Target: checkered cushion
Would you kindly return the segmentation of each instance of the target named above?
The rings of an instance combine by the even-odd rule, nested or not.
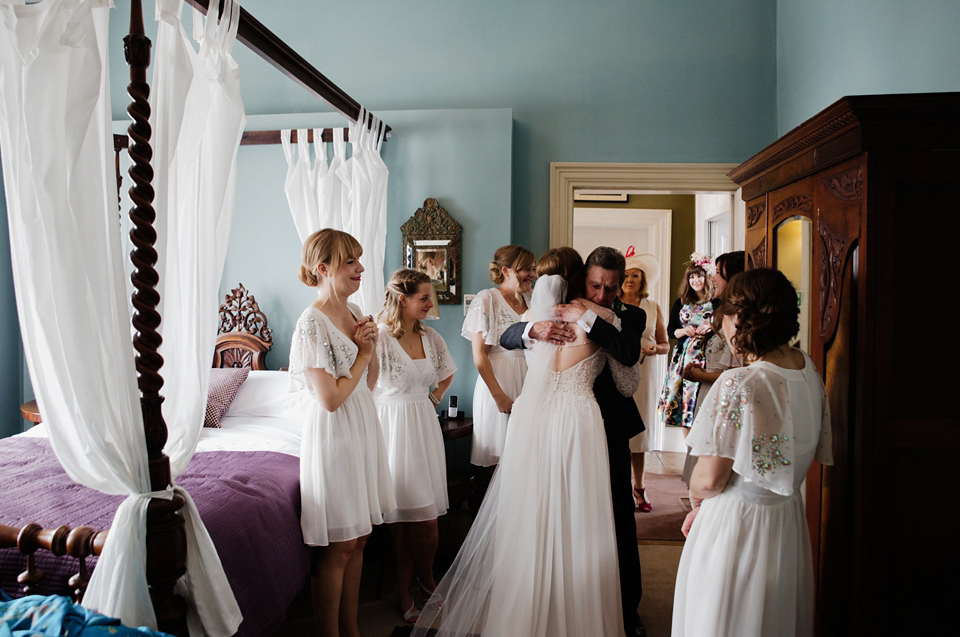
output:
[[[226,413],[234,399],[238,390],[245,380],[250,372],[250,368],[213,368],[211,372],[209,384],[204,427],[220,428],[220,418]]]

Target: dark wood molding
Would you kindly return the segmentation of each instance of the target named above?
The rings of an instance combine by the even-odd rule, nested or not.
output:
[[[954,93],[926,93],[844,97],[788,133],[729,173],[729,177],[743,188],[743,199],[749,200],[861,152],[879,150],[917,150],[956,147],[960,142],[960,119],[955,114],[960,111],[960,92]]]
[[[812,218],[813,214],[813,198],[803,193],[785,198],[774,206],[772,218],[772,226],[776,227],[782,219],[799,214]]]
[[[843,234],[833,229],[825,219],[821,218],[819,224],[820,249],[819,254],[819,286],[818,296],[820,312],[819,331],[821,337],[824,341],[829,340],[836,325],[837,314],[841,299],[840,294],[842,283],[842,274],[850,242]]]
[[[747,217],[746,224],[747,228],[751,228],[757,224],[763,216],[766,210],[766,202],[762,202],[749,206],[747,209]]]
[[[863,171],[862,166],[858,166],[839,173],[822,178],[821,181],[828,192],[839,199],[850,201],[855,201],[861,199],[863,194],[863,180],[862,175]]]

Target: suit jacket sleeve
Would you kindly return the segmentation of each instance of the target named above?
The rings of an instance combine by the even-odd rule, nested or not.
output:
[[[614,360],[628,367],[635,365],[639,360],[641,352],[641,340],[642,332],[646,322],[646,313],[642,309],[625,305],[618,315],[621,320],[621,331],[617,330],[614,326],[598,317],[588,335],[590,339],[600,345]]]
[[[500,346],[507,350],[524,349],[523,335],[527,322],[520,321],[507,328],[502,334],[500,340]]]

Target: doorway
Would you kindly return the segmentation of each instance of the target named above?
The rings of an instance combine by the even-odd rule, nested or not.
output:
[[[647,231],[647,250],[636,249],[638,253],[648,252],[662,258],[660,280],[650,296],[658,302],[667,320],[676,286],[671,284],[671,270],[682,273],[681,263],[687,260],[687,254],[672,254],[671,244],[676,244],[675,218],[655,209],[629,210],[618,208],[615,213],[604,213],[602,208],[591,208],[587,213],[576,208],[575,194],[625,193],[647,195],[696,195],[698,208],[703,207],[702,223],[682,224],[680,232],[694,233],[694,248],[707,252],[711,245],[735,249],[743,244],[743,209],[734,195],[738,187],[726,174],[737,166],[733,164],[630,164],[552,163],[550,185],[550,247],[572,245],[585,255],[594,247],[603,243],[624,249],[623,241],[597,243],[596,226],[605,226],[632,237],[630,227],[650,228],[655,218],[660,220],[660,227],[655,232]],[[652,449],[681,452],[684,448],[679,430],[667,429],[659,423],[651,423]],[[665,359],[657,373],[662,378],[666,365]],[[667,227],[663,227],[663,218],[669,219]],[[613,214],[624,215],[619,222]],[[724,216],[723,199],[727,202]]]

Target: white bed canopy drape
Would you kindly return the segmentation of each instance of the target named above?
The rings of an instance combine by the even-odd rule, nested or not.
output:
[[[124,244],[119,221],[113,164],[106,46],[109,0],[66,0],[29,5],[0,0],[0,133],[18,311],[27,363],[55,453],[71,479],[103,492],[130,496],[119,507],[83,603],[130,625],[157,626],[145,578],[145,509],[151,497],[172,497],[173,490],[151,493],[130,329],[123,262]],[[166,419],[171,433],[167,448],[175,476],[189,461],[201,426],[207,375],[198,361],[209,363],[215,337],[218,286],[232,211],[235,152],[244,120],[234,64],[229,53],[236,27],[232,20],[208,21],[199,55],[187,44],[179,22],[180,0],[164,0],[157,5],[162,16],[158,39],[155,111],[164,111],[157,119],[158,217],[166,220],[157,270],[165,284],[164,330],[167,386]],[[181,582],[192,609],[198,610],[207,635],[231,635],[241,620],[214,548],[189,495],[183,492],[188,545],[188,576]],[[229,1],[224,16],[238,12]],[[193,127],[198,119],[204,122],[203,134]]]
[[[365,312],[371,314],[378,312],[382,305],[385,285],[383,277],[386,231],[386,201],[388,170],[380,155],[384,134],[375,116],[371,128],[367,127],[368,112],[362,106],[358,120],[350,124],[349,131],[352,154],[346,159],[346,144],[339,129],[333,132],[333,156],[328,165],[326,144],[321,140],[321,129],[313,129],[314,160],[311,164],[307,129],[298,129],[296,147],[292,142],[291,129],[281,130],[281,140],[288,165],[285,190],[301,243],[315,231],[328,226],[350,233],[359,241],[364,251],[363,262],[366,269],[356,301]]]

